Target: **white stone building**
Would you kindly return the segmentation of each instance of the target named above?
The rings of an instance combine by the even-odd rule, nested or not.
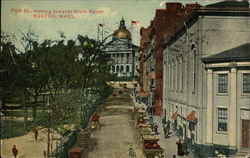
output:
[[[189,146],[197,156],[202,157],[214,156],[218,151],[227,154],[232,154],[237,151],[249,149],[249,143],[244,142],[245,138],[249,140],[250,133],[244,135],[244,131],[250,131],[250,92],[249,94],[250,52],[249,48],[250,38],[250,11],[248,1],[237,2],[239,1],[226,1],[210,5],[197,10],[184,24],[171,40],[165,43],[163,73],[164,86],[163,91],[163,106],[166,111],[167,118],[172,121],[172,129],[176,130],[180,136],[188,142]],[[233,51],[233,56],[224,56],[219,60],[208,60],[223,54],[228,54]]]
[[[118,29],[114,32],[112,36],[112,40],[105,44],[106,45],[104,51],[108,54],[110,58],[111,68],[111,72],[115,74],[119,77],[126,76],[124,77],[129,77],[138,76],[138,72],[136,71],[139,67],[137,66],[139,65],[138,58],[138,46],[133,45],[132,43],[131,34],[126,27],[124,19],[122,18],[120,22],[120,25]]]

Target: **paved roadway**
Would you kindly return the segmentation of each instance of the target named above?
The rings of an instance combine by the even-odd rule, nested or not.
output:
[[[130,91],[128,88],[127,90],[123,90],[123,94],[115,96],[110,96],[107,100],[102,106],[97,109],[97,113],[101,116],[100,119],[101,127],[100,131],[94,131],[91,136],[93,148],[89,153],[89,158],[128,158],[128,150],[131,144],[136,152],[137,158],[142,158],[143,156],[141,143],[139,141],[137,137],[138,136],[137,132],[135,128],[135,122],[132,110],[134,105],[133,101],[130,97]],[[118,88],[113,91],[118,92]]]

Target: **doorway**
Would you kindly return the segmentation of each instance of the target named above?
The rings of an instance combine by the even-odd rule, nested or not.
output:
[[[250,128],[250,120],[242,120],[242,148],[249,148],[250,146],[249,147],[250,138],[249,134]]]

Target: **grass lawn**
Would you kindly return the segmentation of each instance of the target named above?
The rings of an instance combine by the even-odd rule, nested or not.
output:
[[[2,111],[5,116],[16,117],[24,117],[24,113],[22,109],[18,110],[10,110]],[[29,108],[27,112],[28,112],[28,117],[31,118],[33,117],[33,113],[32,108]],[[38,116],[39,114],[44,112],[43,111],[41,108],[37,108],[37,111],[36,112]],[[46,108],[45,111],[46,113]]]
[[[24,128],[24,121],[15,121],[5,120],[1,120],[1,139],[10,138],[24,135],[25,133],[26,135],[26,132]],[[33,128],[32,121],[28,121],[28,125],[27,126],[28,130],[31,130]]]

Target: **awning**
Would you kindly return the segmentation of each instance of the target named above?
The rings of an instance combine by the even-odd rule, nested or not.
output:
[[[138,74],[139,73],[142,73],[144,71],[142,70],[144,69],[141,68],[137,69]]]
[[[150,72],[152,73],[148,73],[150,74],[146,76],[146,78],[151,79],[155,79],[156,77],[155,72]]]
[[[142,97],[148,97],[150,95],[143,92],[141,92],[137,94],[137,96]]]
[[[194,122],[192,123],[197,123],[197,119],[195,117],[195,112],[194,111],[192,112],[188,115],[186,119],[189,121]]]
[[[177,111],[170,117],[173,119],[177,119]]]

